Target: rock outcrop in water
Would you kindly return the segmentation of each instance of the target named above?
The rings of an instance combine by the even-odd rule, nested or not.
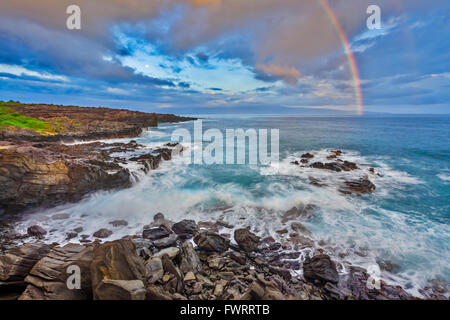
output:
[[[193,230],[191,223],[181,222],[175,224],[158,214],[152,228],[158,223],[164,226],[165,232],[154,233],[152,239],[134,236],[102,244],[97,241],[83,245],[73,244],[48,246],[38,242],[14,249],[5,255],[0,255],[0,283],[19,283],[18,287],[5,286],[0,292],[9,296],[16,291],[18,299],[25,300],[57,299],[80,300],[90,299],[107,300],[241,300],[354,299],[414,299],[400,287],[391,286],[382,281],[375,287],[369,287],[370,276],[364,268],[350,266],[345,274],[338,273],[337,263],[328,255],[319,251],[309,255],[296,267],[286,262],[298,259],[300,254],[293,251],[285,251],[286,246],[271,239],[261,239],[248,229],[240,229],[235,234],[236,245],[219,234],[202,229],[194,231],[195,248],[185,237],[185,230]],[[72,265],[79,266],[82,276],[82,290],[70,290],[67,286],[70,274],[65,271]],[[159,249],[154,242],[174,236],[176,240],[171,248]],[[303,276],[293,273],[293,269],[303,269]],[[182,232],[178,236],[170,226]],[[12,266],[4,261],[13,261]],[[432,298],[446,298],[441,295]]]
[[[340,150],[331,150],[329,154],[326,158],[329,160],[333,160],[333,162],[323,162],[317,161],[308,165],[310,159],[316,157],[312,154],[308,153],[303,154],[300,161],[296,160],[291,162],[293,165],[322,170],[326,170],[335,174],[346,174],[347,172],[360,171],[362,170],[356,163],[341,159],[344,154],[344,152]],[[343,194],[358,194],[369,193],[375,191],[376,187],[369,179],[366,175],[357,179],[352,176],[348,176],[344,175],[337,187],[338,191]],[[327,187],[331,185],[322,179],[311,176],[307,177],[311,185],[318,187]],[[374,168],[369,168],[368,172],[375,176],[380,176],[380,174],[375,172]],[[330,181],[335,184],[336,184],[336,181]],[[289,215],[290,211],[285,214]],[[292,212],[296,212],[293,208]]]

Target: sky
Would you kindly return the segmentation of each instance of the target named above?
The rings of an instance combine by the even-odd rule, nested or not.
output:
[[[163,0],[17,0],[0,2],[0,100],[17,100],[27,102],[123,108],[152,112],[187,114],[232,113],[261,114],[289,114],[343,112],[357,115],[359,107],[365,115],[375,112],[441,114],[450,114],[450,1],[443,0]],[[69,30],[66,25],[68,6],[74,4],[81,8],[81,30]],[[375,4],[381,8],[381,29],[369,30],[367,7]],[[358,102],[358,91],[362,100]]]

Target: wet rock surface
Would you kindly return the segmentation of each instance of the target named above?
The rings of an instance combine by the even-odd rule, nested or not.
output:
[[[7,295],[13,287],[4,283],[17,284],[14,290],[21,288],[20,300],[41,299],[74,299],[141,300],[145,299],[180,300],[210,300],[217,299],[234,300],[353,299],[413,299],[401,287],[391,286],[381,281],[378,288],[367,287],[370,276],[365,269],[349,265],[347,273],[339,274],[337,264],[332,257],[319,251],[302,259],[300,251],[291,247],[301,245],[312,249],[314,244],[307,234],[307,229],[297,221],[289,225],[294,232],[287,230],[281,244],[271,237],[262,239],[249,229],[237,229],[231,241],[211,231],[194,231],[194,241],[180,239],[171,226],[181,234],[194,229],[195,221],[173,223],[165,219],[162,213],[154,216],[153,227],[146,226],[146,230],[151,230],[152,240],[134,236],[134,240],[124,239],[104,243],[70,244],[63,247],[46,245],[39,241],[19,247],[4,255],[0,255],[0,282]],[[83,281],[81,290],[68,290],[66,283],[68,277],[67,268],[72,265],[80,267]],[[433,289],[431,284],[427,290],[428,297],[445,297],[442,293],[445,287],[436,282]],[[171,238],[177,240],[168,248],[159,248],[154,242],[171,242]],[[297,245],[293,239],[300,241]]]

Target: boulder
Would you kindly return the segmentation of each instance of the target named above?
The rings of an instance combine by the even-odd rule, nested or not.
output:
[[[12,286],[25,286],[24,280],[32,268],[36,263],[50,252],[51,248],[47,244],[40,242],[28,243],[18,247],[15,247],[6,254],[0,256],[0,288]]]
[[[309,159],[314,158],[314,155],[313,155],[309,153],[304,153],[306,154],[302,154],[301,158],[304,159]]]
[[[355,180],[345,181],[343,186],[340,187],[339,190],[341,193],[348,194],[358,193],[360,194],[373,192],[376,188],[376,187],[369,179],[365,178],[361,178],[357,180]]]
[[[196,252],[193,247],[192,243],[189,241],[187,241],[182,244],[181,251],[181,261],[180,268],[183,273],[192,272],[195,274],[201,271],[202,267],[201,262]]]
[[[101,300],[145,300],[146,296],[146,290],[144,284],[141,280],[117,280],[103,279],[97,287],[95,292],[96,294],[96,299]]]
[[[198,230],[198,227],[194,220],[183,220],[174,224],[172,227],[173,232],[182,237],[186,239],[192,238],[194,233],[194,232]]]
[[[27,232],[30,236],[34,236],[38,238],[43,238],[47,233],[47,231],[41,227],[37,225],[32,225],[34,226],[30,226],[27,230]]]
[[[308,281],[319,284],[325,284],[326,282],[330,282],[336,284],[339,280],[339,276],[335,264],[328,255],[324,254],[320,254],[310,258],[308,255],[303,264],[303,272],[304,278]]]
[[[256,250],[261,239],[261,238],[257,236],[251,232],[247,229],[236,229],[234,233],[234,238],[236,242],[239,246],[241,248],[247,252],[252,252]]]
[[[141,258],[140,259],[136,252],[136,246],[131,240],[125,239],[121,239],[96,246],[94,250],[92,262],[90,268],[92,280],[92,286],[94,294],[94,299],[99,298],[96,291],[103,279],[116,280],[140,280],[145,283],[146,269]]]
[[[170,231],[166,228],[163,226],[159,226],[152,228],[144,229],[143,234],[143,238],[151,240],[157,240],[166,237],[170,235]]]
[[[176,245],[176,244],[178,237],[176,234],[170,234],[169,236],[164,238],[158,239],[153,241],[153,244],[156,248],[161,249],[167,248]]]
[[[194,241],[201,250],[213,252],[224,252],[228,250],[229,246],[229,240],[215,233],[207,231],[197,232],[194,236]]]
[[[93,234],[93,237],[98,238],[106,238],[112,235],[113,232],[111,230],[104,228],[101,229],[97,231]]]
[[[68,244],[63,247],[54,247],[48,255],[35,264],[26,278],[27,288],[19,298],[19,300],[84,300],[92,298],[91,280],[89,268],[93,255],[93,246],[84,246],[77,244]],[[71,266],[77,266],[80,271],[80,283],[81,289],[77,290],[72,290],[68,288],[68,278],[73,274],[69,272]]]
[[[164,272],[161,258],[155,257],[151,257],[150,259],[145,262],[146,274],[147,283],[152,284],[163,278]]]

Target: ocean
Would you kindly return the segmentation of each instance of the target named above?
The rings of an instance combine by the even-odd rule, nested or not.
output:
[[[228,116],[202,116],[204,130],[215,128],[225,133],[225,129],[279,129],[280,158],[277,171],[248,165],[209,165],[189,164],[178,161],[163,162],[159,168],[145,175],[135,166],[129,169],[136,171],[136,181],[132,188],[110,192],[98,192],[75,204],[68,204],[30,214],[16,227],[23,233],[29,225],[37,222],[50,232],[46,241],[67,242],[65,234],[77,227],[83,227],[83,234],[91,234],[101,228],[108,227],[108,221],[126,219],[130,225],[116,230],[108,240],[141,233],[143,226],[151,222],[154,214],[161,212],[170,220],[192,219],[199,221],[224,220],[236,228],[249,226],[262,237],[271,236],[283,242],[276,230],[288,228],[291,222],[282,224],[282,215],[296,205],[314,205],[316,209],[311,219],[299,221],[311,230],[316,249],[321,248],[338,262],[339,272],[344,273],[349,263],[367,268],[382,261],[391,264],[390,271],[382,270],[381,276],[386,282],[400,284],[412,294],[419,295],[418,289],[428,285],[430,280],[450,281],[450,116],[315,117],[243,115]],[[342,159],[357,163],[360,169],[354,172],[336,173],[331,171],[298,166],[290,163],[306,152],[315,154],[315,161],[329,162],[326,158],[330,150],[343,150]],[[137,138],[114,140],[119,141],[134,140],[151,148],[170,141],[173,130],[183,128],[192,132],[193,122],[166,124],[150,129]],[[376,186],[375,192],[361,195],[346,195],[337,191],[337,185],[343,177],[357,178],[366,175]],[[70,219],[56,221],[48,218],[55,213],[70,213]],[[318,187],[310,184],[309,176],[322,180],[328,186]],[[312,249],[297,249],[302,252],[301,259]],[[369,168],[374,168],[379,175],[370,174]]]

